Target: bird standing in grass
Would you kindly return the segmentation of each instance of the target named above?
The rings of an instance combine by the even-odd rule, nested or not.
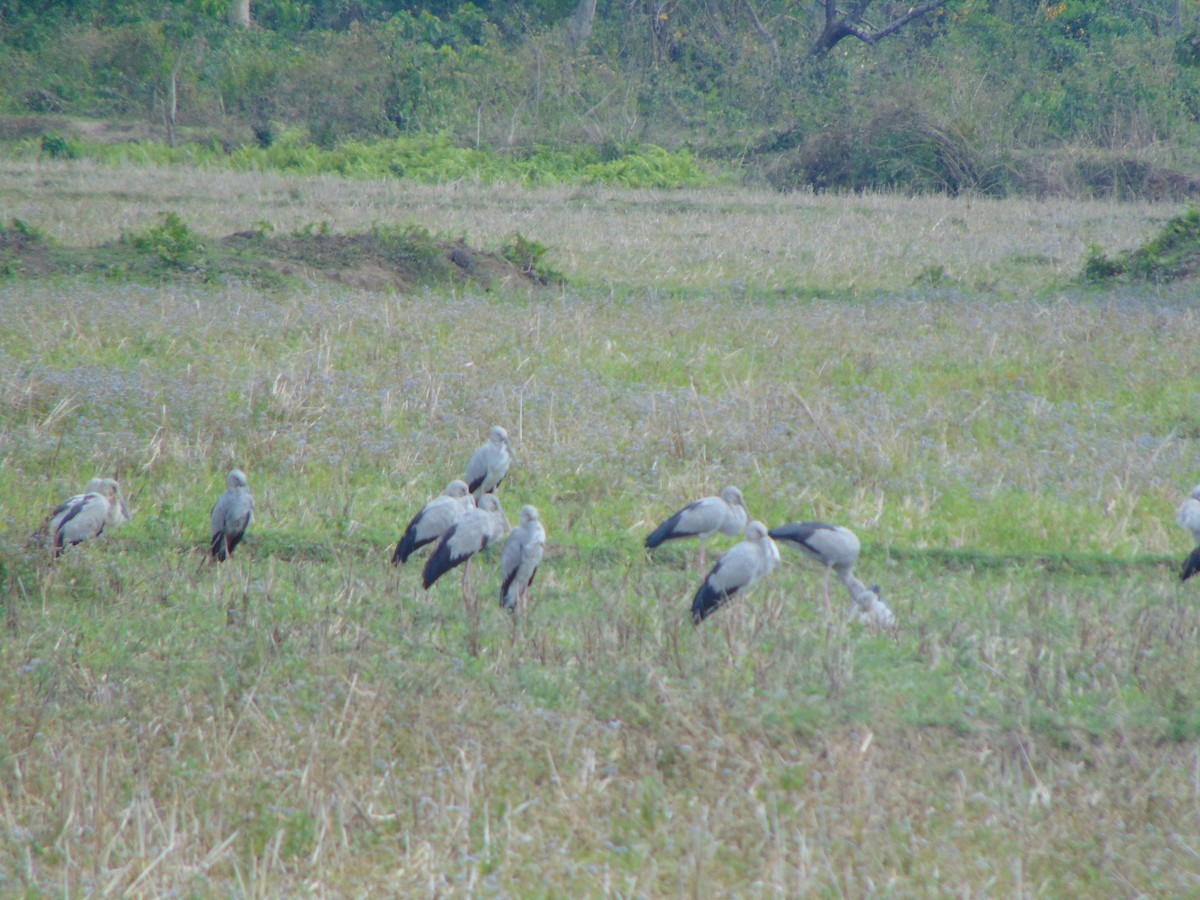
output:
[[[506,430],[497,424],[490,428],[488,440],[472,456],[467,464],[465,481],[477,504],[481,496],[494,491],[506,475],[516,458]]]
[[[799,549],[809,558],[826,568],[826,597],[828,597],[828,577],[831,570],[843,583],[861,617],[880,627],[889,628],[895,625],[894,615],[880,597],[879,585],[865,586],[853,573],[861,548],[859,538],[848,528],[819,521],[792,522],[772,529],[769,535],[776,540]]]
[[[742,535],[746,530],[749,517],[741,491],[735,487],[724,487],[719,496],[707,497],[691,502],[673,514],[646,537],[645,546],[650,550],[669,540],[698,537],[700,542],[698,568],[703,569],[705,562],[705,547],[707,539],[718,532],[729,535]]]
[[[449,483],[442,494],[427,503],[410,521],[397,545],[391,560],[393,564],[402,564],[419,548],[437,540],[453,525],[476,506],[467,485],[463,480],[455,479]]]
[[[501,561],[502,580],[500,594],[501,606],[512,613],[524,606],[525,595],[535,576],[543,556],[546,538],[546,532],[539,518],[538,510],[533,505],[525,505],[520,509],[518,526],[510,532],[504,546]]]
[[[762,577],[771,573],[777,567],[779,558],[778,552],[764,524],[755,520],[745,528],[745,539],[722,555],[707,576],[694,597],[691,610],[692,624],[698,624],[730,600],[746,592]]]
[[[57,557],[66,546],[72,546],[101,535],[107,526],[116,527],[128,521],[131,517],[127,506],[121,494],[119,483],[112,478],[94,478],[86,485],[84,494],[74,495],[52,511],[49,519],[50,547],[53,556]]]
[[[507,526],[498,500],[493,494],[485,494],[480,499],[476,508],[469,511],[445,532],[428,558],[423,569],[423,585],[427,590],[443,575],[458,565],[466,563],[463,574],[463,587],[465,592],[467,585],[470,558],[501,537]]]
[[[228,474],[226,480],[227,489],[213,506],[211,513],[211,555],[218,562],[226,560],[241,541],[253,518],[254,500],[249,490],[246,476],[240,469],[234,468]]]
[[[1181,580],[1185,581],[1200,572],[1200,485],[1197,485],[1178,508],[1176,519],[1179,525],[1191,533],[1195,547],[1183,564],[1180,575]]]

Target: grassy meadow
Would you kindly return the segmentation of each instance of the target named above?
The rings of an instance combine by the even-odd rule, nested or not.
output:
[[[230,281],[137,283],[102,277],[0,278],[0,895],[335,896],[1138,896],[1200,893],[1200,586],[1176,578],[1190,539],[1174,523],[1174,508],[1200,476],[1200,319],[1194,286],[1084,291],[1074,281],[1092,244],[1114,251],[1143,243],[1178,207],[1125,204],[777,195],[730,189],[670,192],[439,186],[62,162],[0,162],[0,210],[67,245],[97,244],[175,213],[208,239],[265,223],[276,231],[414,224],[492,250],[516,234],[542,243],[567,284],[538,292],[434,290],[403,296],[316,281],[269,291]],[[686,615],[699,580],[692,543],[644,553],[643,535],[680,504],[736,483],[753,515],[771,525],[814,517],[852,526],[864,541],[858,574],[881,585],[900,627],[882,635],[846,619],[846,593],[785,546],[783,568],[697,629]],[[524,502],[539,506],[550,542],[526,615],[514,622],[498,608],[497,552],[472,565],[474,593],[463,595],[455,573],[424,593],[418,559],[395,569],[389,556],[408,518],[461,471],[493,422],[508,427],[519,461],[498,493],[511,522]],[[98,473],[120,477],[134,520],[51,563],[26,540],[48,511]],[[246,470],[258,511],[246,544],[220,569],[205,560],[209,510],[233,464]]]

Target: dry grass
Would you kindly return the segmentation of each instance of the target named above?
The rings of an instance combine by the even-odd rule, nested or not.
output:
[[[295,293],[60,280],[0,283],[0,572],[6,626],[0,669],[0,893],[621,896],[799,895],[1188,895],[1200,890],[1200,611],[1172,571],[1187,542],[1169,517],[1196,473],[1194,306],[1187,295],[1080,296],[1049,287],[1074,269],[1084,241],[1130,245],[1173,209],[860,199],[491,191],[57,166],[6,170],[0,192],[14,214],[67,240],[90,241],[175,209],[209,235],[270,218],[283,228],[327,217],[339,228],[400,219],[491,243],[516,230],[552,246],[577,287],[542,297],[365,294],[323,284]],[[735,482],[764,521],[822,517],[854,525],[864,539],[863,578],[882,582],[902,628],[877,636],[843,620],[840,587],[827,620],[823,578],[788,553],[780,573],[697,630],[687,623],[692,547],[642,554],[644,531],[685,499]],[[551,543],[527,617],[515,626],[498,610],[494,560],[474,568],[477,603],[464,605],[453,582],[422,593],[416,570],[386,564],[404,520],[458,470],[494,420],[509,426],[520,462],[500,493],[511,519],[524,501],[541,506]],[[50,565],[22,543],[49,506],[101,470],[119,472],[136,517],[127,527]],[[202,562],[207,511],[232,461],[247,470],[260,517],[231,565],[218,570]],[[912,271],[958,259],[966,286],[1013,266],[1015,296],[910,289]],[[854,299],[769,297],[775,285],[838,288],[849,275],[895,290]],[[755,252],[760,230],[773,248],[806,243],[815,261]],[[1061,248],[1058,262],[1013,261],[1020,245]],[[934,254],[911,234],[955,235]]]
[[[262,221],[286,232],[327,222],[335,231],[359,231],[376,222],[414,224],[493,250],[517,232],[552,248],[550,263],[571,278],[636,290],[721,289],[736,283],[763,292],[897,288],[931,276],[970,291],[1028,292],[1077,276],[1090,243],[1110,249],[1138,246],[1178,209],[1166,205],[1014,200],[1010,201],[872,196],[840,198],[737,191],[637,192],[565,188],[535,190],[467,185],[425,186],[396,181],[382,182],[162,168],[112,167],[87,163],[0,161],[0,195],[9,214],[36,225],[66,244],[91,245],[158,222],[163,212],[176,211],[202,233],[221,237]]]

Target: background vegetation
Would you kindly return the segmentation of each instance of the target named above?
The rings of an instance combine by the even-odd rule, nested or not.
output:
[[[0,105],[7,138],[74,137],[78,143],[51,145],[50,151],[85,153],[89,140],[156,140],[173,145],[199,144],[192,154],[233,154],[232,164],[247,164],[246,146],[276,149],[271,165],[287,154],[339,153],[328,172],[367,164],[348,145],[416,138],[507,160],[515,177],[562,178],[552,153],[582,154],[580,165],[604,165],[656,146],[782,190],[892,188],[922,192],[1179,198],[1197,194],[1197,113],[1200,109],[1200,24],[1195,7],[1172,0],[1030,2],[1026,0],[953,0],[874,44],[848,39],[819,54],[813,48],[822,26],[820,6],[780,1],[599,4],[587,38],[576,40],[574,2],[400,3],[378,0],[264,0],[252,4],[253,28],[226,25],[226,0],[179,0],[169,4],[108,0],[69,5],[9,0],[0,7]],[[912,5],[878,2],[868,12],[883,22]],[[78,119],[120,119],[124,128],[101,132]],[[424,177],[464,178],[461,167],[447,166]],[[405,145],[385,145],[377,153],[406,157]]]

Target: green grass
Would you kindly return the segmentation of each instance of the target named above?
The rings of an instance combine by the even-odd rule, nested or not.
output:
[[[786,218],[770,198],[718,196],[702,237],[683,241],[671,213],[632,195],[593,196],[588,228],[567,228],[545,196],[510,194],[525,221],[490,223],[497,197],[455,190],[417,196],[433,230],[485,244],[513,233],[536,235],[571,284],[536,295],[441,288],[382,293],[319,281],[300,288],[64,276],[0,281],[0,580],[5,631],[0,653],[0,893],[258,894],[489,893],[514,896],[840,894],[1188,895],[1197,891],[1200,606],[1175,574],[1189,540],[1172,522],[1175,505],[1197,479],[1194,428],[1183,428],[1200,390],[1190,292],[1074,293],[1033,261],[1013,293],[913,289],[906,263],[863,263],[864,293],[777,295],[780,280],[837,281],[853,267],[814,235],[821,271],[761,269],[741,230],[749,215],[773,248]],[[733,483],[764,522],[821,518],[853,526],[862,539],[861,578],[879,583],[901,626],[893,636],[844,621],[845,593],[786,546],[780,571],[697,629],[686,614],[698,581],[693,545],[642,550],[646,531],[685,501]],[[422,592],[417,558],[400,570],[387,564],[405,521],[463,467],[493,421],[509,428],[519,460],[499,493],[511,520],[522,503],[539,505],[550,539],[527,614],[515,624],[497,607],[497,552],[472,565],[475,596],[462,597],[455,574]],[[52,564],[25,540],[52,506],[99,472],[119,475],[135,519]],[[95,211],[111,173],[83,161],[36,176],[75,182],[83,201],[6,182],[16,216],[64,243]],[[233,463],[245,469],[259,506],[247,543],[219,570],[204,560],[208,511]],[[915,221],[947,214],[938,201],[860,198],[880,221],[862,257],[902,259]],[[714,290],[683,277],[668,291],[637,260],[659,248],[657,266],[719,252],[744,283]],[[262,219],[278,181],[216,181],[248,224]],[[965,216],[1060,225],[1071,213],[975,203]],[[175,205],[202,238],[239,229],[201,198]],[[988,277],[988,244],[1012,239],[982,232],[962,253],[961,284]],[[1104,228],[1122,234],[1170,211],[1117,207]],[[153,201],[119,213],[129,231],[165,223]],[[333,206],[332,232],[350,232],[360,195],[345,181],[347,206]],[[823,222],[855,214],[839,198],[820,198],[808,213]],[[151,169],[124,190],[178,190]],[[298,180],[290,188],[334,202],[325,182]],[[709,559],[733,542],[714,538]]]

